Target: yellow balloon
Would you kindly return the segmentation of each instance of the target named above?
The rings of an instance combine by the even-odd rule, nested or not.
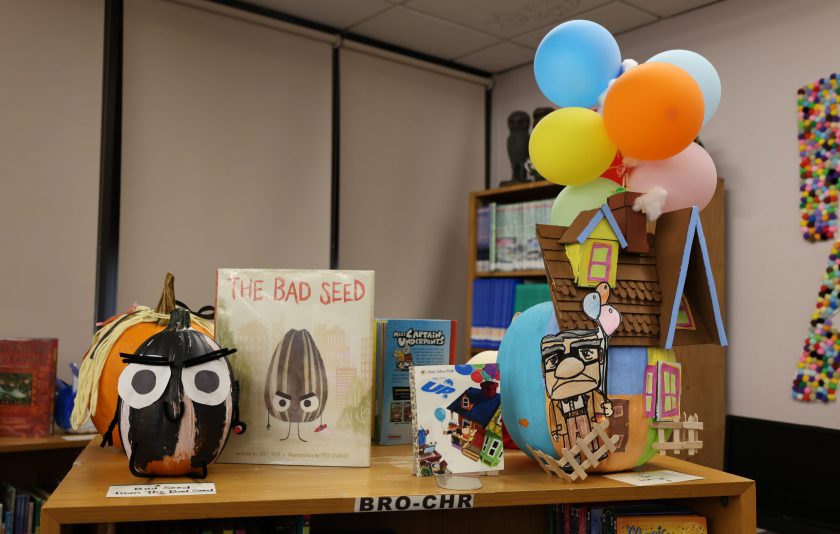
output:
[[[532,132],[529,143],[529,150],[531,162],[540,175],[552,182],[562,185],[580,185],[591,181],[600,176],[611,165],[617,150],[607,134],[602,115],[588,109],[576,107],[569,107],[556,110],[541,119]]]

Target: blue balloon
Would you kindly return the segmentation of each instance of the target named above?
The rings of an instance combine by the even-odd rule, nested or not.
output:
[[[685,70],[693,77],[698,84],[703,95],[705,108],[703,123],[705,125],[715,112],[719,104],[721,96],[721,82],[718,74],[711,62],[701,55],[687,50],[669,50],[658,54],[650,58],[647,62],[662,62],[672,64]]]
[[[610,80],[619,76],[621,69],[621,57],[618,44],[608,30],[596,23],[585,20],[573,20],[562,23],[550,31],[542,40],[535,54],[534,65],[535,78],[542,93],[557,106],[591,108],[597,105],[599,97],[607,88]]]
[[[443,422],[445,418],[445,412],[443,408],[438,407],[435,411],[434,413],[435,417],[438,421]]]
[[[474,370],[472,366],[467,364],[462,364],[460,365],[455,365],[455,369],[457,373],[468,376],[471,375]]]
[[[601,298],[599,293],[594,292],[584,296],[583,303],[583,310],[588,317],[593,320],[597,320],[600,314],[601,304]]]

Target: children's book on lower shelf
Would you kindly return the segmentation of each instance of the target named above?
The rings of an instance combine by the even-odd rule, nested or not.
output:
[[[0,437],[44,437],[52,435],[58,339],[0,339]]]
[[[707,534],[707,521],[704,516],[696,514],[690,509],[683,506],[667,502],[645,501],[630,502],[588,503],[571,503],[551,505],[549,515],[549,534]]]
[[[370,271],[219,269],[217,281],[216,340],[223,346],[238,349],[229,359],[239,386],[239,418],[248,425],[245,433],[231,436],[219,462],[238,463],[348,466],[370,466],[371,398],[373,374],[373,329],[374,273]]]
[[[411,366],[455,364],[456,322],[450,320],[392,319],[376,320],[376,375],[374,441],[382,445],[410,444],[412,440],[411,415],[411,402],[409,386],[409,370]]]
[[[499,386],[499,370],[496,364],[441,365],[412,367],[410,371],[411,398],[413,407],[412,427],[415,475],[422,476],[450,473],[454,474],[492,472],[503,469],[503,441],[501,419],[501,392]]]

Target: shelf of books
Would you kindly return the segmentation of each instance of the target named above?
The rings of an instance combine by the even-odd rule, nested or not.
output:
[[[533,229],[536,224],[549,223],[552,204],[562,187],[547,181],[540,181],[475,192],[470,195],[469,212],[470,224],[469,241],[467,315],[464,335],[468,354],[497,349],[505,329],[515,313],[549,298],[540,250]]]
[[[665,470],[682,475],[683,480],[666,484],[636,485],[597,474],[573,484],[545,475],[538,465],[520,451],[506,450],[504,470],[496,476],[479,477],[482,488],[458,490],[440,488],[435,477],[415,477],[411,446],[373,446],[370,468],[359,468],[214,464],[205,483],[213,484],[213,492],[184,495],[113,497],[115,488],[130,488],[140,483],[126,468],[123,452],[93,444],[84,450],[68,475],[44,506],[40,532],[47,534],[70,531],[73,525],[107,525],[107,532],[222,532],[226,530],[263,531],[265,523],[253,518],[309,515],[312,532],[370,531],[419,533],[443,527],[472,532],[548,532],[566,532],[564,514],[577,514],[576,525],[593,511],[605,515],[658,515],[684,518],[690,522],[702,517],[711,533],[755,533],[755,486],[750,480],[669,457],[656,457],[643,468],[651,477]],[[193,520],[187,530],[164,526],[182,520]],[[151,482],[196,483],[193,479],[177,478]],[[134,531],[130,522],[156,521]],[[278,529],[274,532],[297,532]]]

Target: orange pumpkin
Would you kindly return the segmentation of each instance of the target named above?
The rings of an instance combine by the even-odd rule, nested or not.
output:
[[[174,275],[167,273],[162,294],[157,307],[153,310],[144,306],[133,307],[127,313],[114,316],[105,321],[96,333],[92,344],[85,354],[80,372],[80,382],[71,422],[77,427],[83,424],[89,410],[92,422],[100,434],[105,434],[115,415],[118,399],[118,379],[126,365],[120,357],[120,353],[133,354],[143,342],[153,335],[165,329],[168,323],[168,316],[176,306],[174,291]],[[191,314],[193,329],[213,337],[212,324]],[[121,440],[118,432],[114,432],[114,446],[122,448]],[[97,371],[97,358],[105,358],[101,370]],[[98,390],[92,386],[98,381]],[[109,346],[106,354],[101,354]]]

